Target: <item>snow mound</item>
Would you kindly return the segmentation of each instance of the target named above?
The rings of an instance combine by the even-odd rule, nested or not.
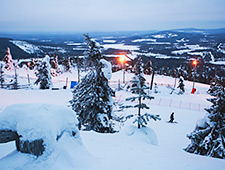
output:
[[[135,140],[136,142],[136,140],[149,143],[150,144],[154,145],[158,145],[158,142],[156,134],[153,129],[152,129],[148,127],[143,127],[139,129],[136,127],[132,125],[129,126],[124,128],[121,133],[133,138],[130,140]]]
[[[16,131],[20,137],[21,134],[20,139],[24,141],[33,141],[43,139],[46,150],[44,152],[48,154],[54,150],[56,144],[58,139],[66,132],[72,136],[76,135],[75,138],[79,138],[79,132],[77,128],[77,120],[76,116],[74,112],[68,108],[61,106],[54,105],[50,104],[18,104],[14,105],[11,105],[1,112],[0,117],[0,130],[9,130]]]
[[[15,151],[12,152],[8,155],[0,160],[0,169],[3,170],[17,170],[15,169],[22,170],[69,170],[80,169],[81,170],[99,169],[99,164],[98,160],[91,155],[83,145],[82,143],[77,140],[74,140],[69,134],[65,133],[63,135],[57,143],[55,149],[52,153],[52,154],[47,156],[42,156],[37,158],[34,156],[26,154],[23,154],[19,152]]]

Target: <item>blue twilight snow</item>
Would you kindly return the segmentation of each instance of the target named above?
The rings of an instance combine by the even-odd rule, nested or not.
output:
[[[16,131],[20,135],[22,136],[23,140],[34,141],[34,140],[43,139],[47,149],[46,152],[50,152],[53,150],[57,140],[56,141],[57,136],[61,136],[65,133],[72,134],[72,131],[76,132],[78,138],[79,134],[77,127],[76,128],[77,122],[76,116],[74,112],[68,108],[51,104],[16,104],[7,107],[0,115],[0,129]]]

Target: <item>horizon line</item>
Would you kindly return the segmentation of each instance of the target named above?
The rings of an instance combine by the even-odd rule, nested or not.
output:
[[[0,34],[76,34],[93,33],[114,33],[118,32],[122,33],[129,32],[152,32],[167,31],[186,30],[190,29],[203,30],[216,30],[225,29],[225,27],[211,28],[201,28],[187,27],[185,28],[181,28],[163,29],[154,29],[136,30],[109,30],[111,31],[104,30],[106,31],[102,30],[96,31],[98,30],[82,31],[0,31]]]

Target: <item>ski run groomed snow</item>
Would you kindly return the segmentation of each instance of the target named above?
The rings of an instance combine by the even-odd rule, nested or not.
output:
[[[197,122],[205,116],[206,112],[204,108],[209,107],[210,103],[205,99],[210,97],[206,92],[210,86],[204,84],[196,83],[195,84],[197,90],[195,94],[191,94],[192,82],[184,81],[185,87],[185,94],[179,96],[177,87],[171,95],[171,89],[174,85],[175,79],[170,77],[156,75],[155,79],[158,89],[153,85],[153,90],[148,93],[156,98],[151,101],[145,101],[150,106],[150,110],[145,110],[152,114],[160,114],[161,121],[150,121],[147,128],[137,129],[137,125],[132,123],[132,119],[124,123],[115,123],[115,127],[120,132],[112,134],[103,134],[92,131],[80,131],[80,139],[72,139],[66,132],[54,146],[53,150],[49,153],[38,157],[16,151],[15,142],[11,142],[4,144],[0,144],[0,170],[6,170],[18,169],[21,170],[80,170],[223,170],[225,166],[225,160],[192,154],[183,150],[191,141],[185,136],[191,133],[194,129]],[[10,106],[16,110],[19,106],[26,107],[26,113],[19,113],[24,116],[27,114],[37,114],[38,111],[33,106],[45,104],[47,108],[57,105],[57,108],[66,109],[70,109],[68,101],[72,99],[72,93],[70,88],[69,90],[70,81],[78,81],[77,71],[72,69],[72,73],[65,73],[57,77],[52,77],[53,86],[60,90],[39,90],[39,86],[32,85],[36,79],[33,71],[22,68],[18,70],[19,79],[18,77],[19,86],[27,84],[27,74],[29,74],[31,81],[31,87],[27,89],[13,90],[0,89],[0,117],[5,115],[7,112],[6,108]],[[48,135],[51,131],[49,126],[53,126],[54,133],[56,133],[58,128],[64,129],[64,120],[70,120],[72,113],[65,117],[55,110],[56,113],[44,119],[52,119],[46,128],[39,126],[43,125],[40,120],[36,121],[38,115],[34,115],[34,119],[22,120],[29,122],[29,126],[33,125],[34,133],[36,128],[46,132],[42,135]],[[116,96],[113,98],[114,102],[130,104],[124,99],[133,95],[130,92],[125,90],[116,91]],[[117,88],[119,78],[121,84],[123,77],[123,71],[112,73],[110,84],[113,89]],[[137,109],[126,109],[117,113],[116,105],[114,108],[115,114],[119,116],[133,113],[137,113]],[[173,111],[176,123],[167,123]],[[126,73],[125,78],[127,82],[133,77],[133,73]],[[14,120],[24,119],[18,115],[11,119],[12,122],[8,121],[9,127]],[[5,73],[8,79],[14,75],[14,71],[9,71]],[[67,76],[68,78],[68,85],[66,90],[62,88],[66,83]],[[152,76],[145,76],[148,84]],[[14,126],[10,128],[21,128],[21,124],[19,127]],[[82,77],[87,73],[81,72]],[[13,116],[12,112],[9,116]]]

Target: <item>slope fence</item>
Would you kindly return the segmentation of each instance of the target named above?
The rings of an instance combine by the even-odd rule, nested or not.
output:
[[[204,109],[210,107],[210,105],[205,105],[197,103],[187,102],[183,102],[185,101],[170,99],[160,98],[156,98],[153,100],[145,100],[144,103],[151,105],[167,106],[168,107],[184,109],[189,110],[200,111],[204,111]],[[125,98],[121,95],[117,96],[115,98],[116,103],[117,102],[124,102],[125,100]],[[137,103],[139,102],[137,101],[133,101]]]

